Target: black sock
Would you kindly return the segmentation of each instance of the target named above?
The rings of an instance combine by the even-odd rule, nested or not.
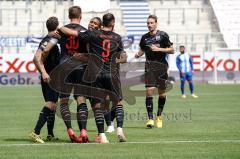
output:
[[[47,116],[49,115],[50,111],[51,111],[48,107],[44,106],[41,111],[39,115],[39,117],[36,125],[34,129],[35,133],[38,135],[39,135],[42,128],[46,122],[47,120]]]
[[[63,104],[61,105],[60,106],[60,110],[62,118],[67,128],[67,129],[72,128],[71,123],[71,115],[68,105],[64,104]]]
[[[81,103],[83,104],[79,104],[77,107],[77,120],[80,131],[83,129],[86,129],[88,116],[88,109],[86,103]]]
[[[54,137],[53,128],[54,128],[55,118],[55,111],[53,110],[51,110],[48,117],[47,118],[47,125],[48,135],[50,135]]]
[[[95,108],[94,113],[96,125],[97,125],[98,133],[104,133],[104,117],[103,112],[101,108]]]
[[[159,97],[158,100],[158,107],[157,116],[161,116],[166,100],[166,97]]]
[[[112,125],[111,124],[111,112],[109,108],[110,102],[110,100],[109,99],[105,99],[104,105],[102,107],[104,110],[104,118],[107,125],[108,126]]]
[[[108,127],[109,126],[111,125],[111,111],[109,110],[105,110],[104,117],[105,121]]]
[[[145,102],[148,115],[149,120],[150,119],[153,119],[153,97],[146,97],[146,102]]]
[[[123,105],[117,105],[116,110],[116,115],[117,127],[118,127],[122,128],[123,126],[124,114]]]
[[[116,116],[116,107],[113,107],[111,110],[111,122],[113,122]]]

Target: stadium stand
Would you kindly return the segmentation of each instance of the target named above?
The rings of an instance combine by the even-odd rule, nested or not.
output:
[[[116,26],[115,30],[123,36],[132,35],[135,37],[135,43],[137,44],[142,33],[147,32],[146,21],[147,14],[156,14],[159,18],[159,28],[169,33],[172,41],[174,41],[176,48],[181,44],[183,44],[191,50],[189,51],[196,51],[200,52],[213,50],[213,48],[226,47],[225,40],[229,47],[233,42],[239,41],[235,39],[239,37],[237,31],[231,31],[233,35],[236,34],[231,42],[227,36],[230,31],[227,31],[222,24],[220,16],[217,11],[217,5],[215,6],[214,0],[211,0],[212,4],[207,0],[144,0],[138,1],[116,0],[110,0],[110,9],[107,11],[114,13],[116,17]],[[5,31],[0,32],[0,36],[16,37],[21,36],[30,37],[28,36],[40,37],[46,34],[45,21],[49,16],[57,16],[62,25],[68,23],[67,10],[73,4],[73,0],[57,0],[59,1],[47,0],[40,1],[34,0],[19,0],[7,1],[0,1],[0,29]],[[83,12],[82,26],[87,26],[89,19],[95,16],[102,16],[103,12]],[[1,48],[1,52],[9,52],[9,48]],[[214,10],[218,19],[216,19],[212,6],[213,5]],[[219,21],[221,31],[220,33],[218,22]],[[223,18],[228,19],[230,23],[231,18]],[[224,10],[228,11],[227,6]],[[239,14],[236,14],[235,20]],[[222,0],[221,3],[225,3]],[[222,34],[224,34],[224,40]],[[235,47],[238,44],[234,44]]]
[[[240,41],[240,32],[239,27],[240,29],[240,9],[239,11],[240,1],[238,0],[223,0],[219,1],[215,0],[210,0],[214,10],[215,14],[218,19],[220,29],[223,35],[224,39],[226,43],[229,48],[239,48],[240,46],[239,39]]]

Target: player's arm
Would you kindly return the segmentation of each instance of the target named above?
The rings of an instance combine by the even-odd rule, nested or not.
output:
[[[127,55],[125,51],[124,50],[123,43],[121,37],[119,37],[119,41],[118,44],[119,42],[118,51],[120,54],[119,58],[116,58],[116,63],[126,63],[127,61]]]
[[[89,56],[82,53],[74,53],[73,56],[74,58],[82,62],[88,62],[89,57],[87,57]]]
[[[43,58],[44,61],[48,55],[50,51],[56,44],[57,43],[50,42],[44,47],[42,46],[41,50],[42,48],[42,54],[41,54]]]
[[[145,52],[141,49],[139,49],[139,51],[135,54],[135,58],[137,58],[141,57],[144,53]]]
[[[127,57],[128,57],[126,53],[127,52],[123,52],[121,53],[120,54],[120,58],[116,58],[116,63],[126,63],[127,61]]]
[[[63,27],[59,28],[60,31],[66,35],[71,36],[78,36],[78,31],[71,29],[70,29],[66,27]]]
[[[192,73],[194,71],[193,64],[192,56],[189,56],[189,61]]]
[[[139,47],[140,47],[139,51],[135,54],[135,58],[137,58],[141,57],[144,53],[144,49],[146,48],[146,44],[143,37],[142,37],[140,41]]]
[[[179,71],[180,73],[182,69],[181,65],[181,61],[179,56],[177,56],[176,60],[176,64]]]
[[[175,51],[173,47],[173,44],[170,40],[168,34],[164,32],[162,36],[163,36],[163,40],[164,46],[166,46],[165,48],[157,47],[156,45],[152,45],[149,47],[153,50],[151,51],[162,53],[162,52],[170,54],[174,54]]]
[[[156,52],[160,52],[161,53],[162,52],[170,54],[174,54],[174,49],[172,45],[170,47],[166,48],[162,48],[158,47],[155,45],[151,45],[150,47],[152,51]]]
[[[44,81],[44,82],[48,82],[50,81],[50,77],[46,71],[46,70],[43,63],[43,51],[40,49],[38,49],[35,54],[33,60],[34,63],[36,67],[41,74]]]
[[[33,61],[36,67],[41,74],[44,81],[45,82],[49,82],[50,80],[50,78],[48,74],[45,69],[44,64],[43,64],[51,49],[56,45],[57,45],[58,40],[54,38],[51,38],[47,44],[41,44],[38,49],[34,56],[34,57]]]

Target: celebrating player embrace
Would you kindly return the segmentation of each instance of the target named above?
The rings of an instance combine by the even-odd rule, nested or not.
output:
[[[98,74],[94,74],[91,76],[97,76],[95,83],[94,81],[94,86],[101,89],[108,90],[109,94],[107,94],[101,98],[94,96],[93,104],[94,106],[94,113],[97,126],[98,130],[98,135],[96,141],[100,143],[108,143],[107,139],[104,132],[104,119],[103,112],[101,108],[101,104],[106,98],[109,95],[111,100],[113,100],[114,105],[116,108],[117,132],[118,137],[120,142],[125,142],[126,140],[122,128],[124,115],[123,106],[121,102],[122,98],[121,86],[119,76],[119,63],[123,63],[126,62],[127,56],[123,49],[123,45],[122,43],[121,36],[113,32],[113,30],[115,23],[115,18],[112,13],[108,13],[103,16],[103,26],[100,30],[96,30],[81,32],[74,31],[65,27],[60,28],[60,31],[66,34],[71,35],[78,36],[79,39],[84,41],[89,44],[89,53],[98,58],[103,64],[101,69]],[[92,63],[97,61],[91,60],[87,63]]]

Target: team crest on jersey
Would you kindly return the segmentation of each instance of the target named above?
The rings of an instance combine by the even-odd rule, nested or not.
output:
[[[161,36],[159,35],[156,36],[156,41],[160,41],[161,40]]]
[[[44,47],[46,47],[48,43],[46,40],[43,44]]]

